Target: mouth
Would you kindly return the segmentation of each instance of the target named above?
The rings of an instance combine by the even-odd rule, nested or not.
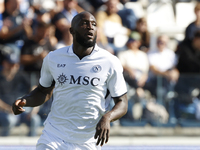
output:
[[[92,38],[93,38],[94,34],[90,32],[88,34],[87,32],[87,37]]]

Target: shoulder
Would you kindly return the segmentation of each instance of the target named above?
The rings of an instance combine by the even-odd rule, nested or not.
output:
[[[186,29],[188,29],[192,27],[196,26],[195,23],[196,22],[193,22],[189,24]]]
[[[110,52],[103,48],[98,46],[97,44],[95,47],[95,49],[98,49],[99,54],[103,55],[105,58],[110,57],[112,58],[116,56],[110,53]]]
[[[115,63],[115,61],[118,61],[118,57],[112,54],[108,51],[102,48],[98,47],[98,54],[97,52],[98,57],[101,57],[106,61],[112,64],[113,63]]]
[[[140,50],[137,52],[141,55],[145,55],[146,57],[147,53],[141,50]]]
[[[132,51],[131,53],[131,50],[123,50],[125,51],[120,51],[117,56],[120,57],[124,56],[131,55]]]
[[[176,53],[174,51],[168,48],[167,48],[163,51],[169,54],[174,55]]]
[[[99,11],[96,13],[96,17],[101,17],[99,16],[103,17],[107,16],[106,12],[104,11]]]
[[[139,57],[143,59],[148,59],[148,56],[146,52],[139,50],[138,53]]]
[[[109,65],[111,71],[112,70],[119,70],[120,69],[121,70],[122,69],[122,65],[121,62],[118,57],[112,54],[110,54],[107,60],[107,65]]]

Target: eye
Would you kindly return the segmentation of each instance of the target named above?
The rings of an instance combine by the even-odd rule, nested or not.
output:
[[[81,23],[84,25],[86,25],[88,23],[84,21],[84,22]]]
[[[96,26],[96,23],[92,23],[93,26]]]

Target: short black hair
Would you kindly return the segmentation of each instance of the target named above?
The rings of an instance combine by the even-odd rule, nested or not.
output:
[[[77,22],[77,18],[78,19],[83,16],[83,15],[87,13],[93,15],[91,13],[87,11],[84,11],[80,13],[75,16],[74,17],[72,20],[71,24],[72,28]]]

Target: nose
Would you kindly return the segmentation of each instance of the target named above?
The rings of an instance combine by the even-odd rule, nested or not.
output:
[[[88,29],[92,29],[93,31],[94,27],[93,24],[91,23],[93,22],[89,22],[87,27]]]

